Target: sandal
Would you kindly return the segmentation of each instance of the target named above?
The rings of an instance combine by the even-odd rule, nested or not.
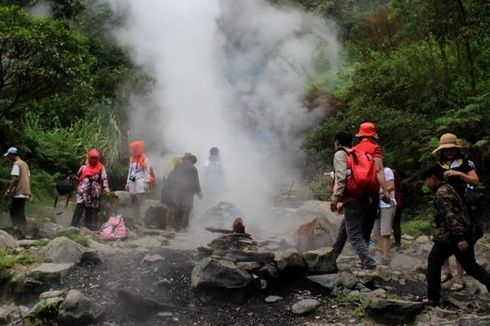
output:
[[[441,283],[444,283],[450,280],[451,278],[452,280],[452,274],[450,273],[443,273],[441,276]]]
[[[449,291],[460,291],[464,289],[465,288],[465,284],[463,280],[454,280],[449,288]]]

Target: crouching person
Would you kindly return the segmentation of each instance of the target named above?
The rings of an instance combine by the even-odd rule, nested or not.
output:
[[[94,219],[99,209],[102,190],[107,193],[110,193],[105,167],[100,161],[100,153],[95,149],[93,149],[88,152],[86,164],[82,165],[77,174],[79,178],[79,183],[77,191],[77,205],[73,216],[71,225],[78,227],[83,213],[85,212],[85,226],[90,229],[94,229]]]
[[[481,266],[475,261],[474,246],[477,240],[483,236],[482,228],[471,218],[463,201],[452,186],[444,182],[444,176],[443,171],[440,165],[434,164],[426,168],[423,172],[422,176],[425,180],[425,185],[435,192],[435,201],[436,211],[435,220],[436,230],[433,238],[434,244],[428,259],[427,279],[428,283],[428,302],[434,305],[440,305],[441,273],[441,269],[444,263],[450,256],[454,255],[467,273],[486,286],[490,292],[490,274]]]

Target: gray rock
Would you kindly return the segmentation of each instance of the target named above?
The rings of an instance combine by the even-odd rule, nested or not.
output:
[[[423,265],[422,261],[414,257],[399,253],[395,252],[394,252],[389,265],[391,269],[397,269],[406,271],[407,270],[415,270],[418,268],[422,267]]]
[[[59,279],[65,277],[73,267],[75,265],[72,263],[43,263],[30,271],[30,274],[34,275],[38,279]]]
[[[272,264],[265,264],[256,271],[254,272],[260,277],[267,280],[277,279],[279,276],[279,272],[277,268]]]
[[[265,298],[265,302],[268,303],[275,303],[279,301],[283,300],[283,297],[279,296],[271,295],[273,296],[269,296]]]
[[[52,291],[47,291],[40,294],[39,298],[42,300],[44,300],[57,297],[63,297],[63,296],[65,292],[61,290],[50,290]]]
[[[6,325],[20,319],[22,316],[21,310],[14,303],[10,303],[0,307],[0,324],[2,325]]]
[[[64,229],[61,225],[54,223],[50,222],[46,222],[39,225],[38,230],[40,236],[43,237],[51,237],[55,235],[58,232]]]
[[[416,317],[424,309],[423,303],[400,300],[393,300],[376,298],[372,298],[369,303],[367,310],[368,315],[376,321],[385,324],[402,324],[409,323],[415,319]]]
[[[239,268],[234,262],[227,260],[222,260],[211,257],[203,259],[194,266],[191,276],[191,287],[196,288],[208,286],[231,289],[234,288],[241,288],[245,287],[251,283],[252,279],[251,275],[244,270]]]
[[[296,315],[302,315],[306,314],[315,310],[320,306],[320,302],[318,300],[312,299],[304,299],[294,304],[291,308],[291,312]]]
[[[278,270],[281,272],[288,270],[296,270],[305,271],[306,267],[306,264],[301,254],[297,252],[293,251],[288,251],[284,252],[276,252],[274,259],[276,263]]]
[[[236,263],[237,267],[238,267],[247,271],[253,271],[258,269],[262,266],[258,263],[256,262],[238,262]]]
[[[84,263],[87,263],[95,265],[101,264],[103,261],[99,254],[96,250],[84,248],[84,251],[80,260],[80,264],[81,262],[83,266]]]
[[[87,243],[88,248],[95,250],[103,254],[115,254],[122,251],[121,249],[110,246],[103,243],[98,242],[91,239],[89,239]]]
[[[146,236],[148,237],[144,237],[129,242],[129,244],[137,247],[152,248],[157,248],[162,246],[162,244],[159,238],[155,237],[150,237]]]
[[[143,257],[142,262],[151,263],[159,261],[163,261],[165,259],[162,256],[157,254],[153,255],[148,254]]]
[[[336,287],[341,286],[348,289],[354,289],[360,280],[352,274],[345,272],[339,272],[341,273],[331,274],[317,275],[309,276],[308,279],[313,282],[317,283],[329,289],[333,289]]]
[[[413,236],[407,234],[403,234],[402,237],[403,240],[412,241],[415,239]]]
[[[9,248],[15,248],[18,246],[16,241],[11,235],[6,232],[2,230],[0,230],[0,249]]]
[[[39,254],[46,259],[54,263],[79,263],[81,260],[83,254],[86,250],[83,246],[65,237],[57,237],[49,242],[47,245],[39,250]]]
[[[32,246],[36,243],[36,240],[17,240],[17,246],[25,248],[28,248]]]
[[[422,235],[420,236],[415,240],[417,243],[422,244],[431,243],[431,242],[430,238],[426,235]]]
[[[84,295],[79,290],[70,290],[67,294],[65,299],[59,308],[58,321],[59,325],[71,325],[69,326],[86,325],[95,322],[102,312],[102,307],[92,299]]]
[[[337,271],[336,257],[333,251],[333,248],[329,247],[325,247],[317,250],[309,251],[303,254],[303,257],[306,263],[309,272],[314,273],[332,273]]]
[[[124,289],[118,289],[117,294],[126,311],[130,314],[140,318],[146,315],[163,311],[174,310],[176,306],[169,304],[158,302],[150,298],[145,297],[140,294],[134,293]]]

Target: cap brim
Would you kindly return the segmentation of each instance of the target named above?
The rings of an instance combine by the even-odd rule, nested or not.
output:
[[[10,154],[8,152],[3,155],[5,157],[6,157]]]

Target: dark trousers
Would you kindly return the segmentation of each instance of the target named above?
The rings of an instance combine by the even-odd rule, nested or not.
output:
[[[454,255],[467,273],[486,286],[488,291],[490,291],[490,274],[481,266],[476,262],[474,252],[474,244],[470,244],[468,250],[463,252],[458,249],[456,241],[449,243],[435,243],[429,255],[428,262],[427,276],[428,286],[428,299],[438,305],[440,301],[441,277],[441,269],[444,263],[450,256]]]
[[[367,211],[365,217],[363,221],[362,231],[364,240],[368,243],[369,243],[371,236],[372,231],[375,221],[378,217],[379,205],[379,201],[380,199],[379,194],[374,194],[370,197]]]
[[[25,208],[26,198],[17,198],[13,197],[11,202],[10,213],[11,218],[13,226],[16,228],[24,235],[26,234],[26,223]]]
[[[78,227],[82,216],[83,212],[85,212],[85,226],[90,229],[94,228],[93,221],[95,210],[93,207],[88,207],[83,203],[78,203],[76,206],[71,225],[72,226]]]
[[[342,220],[334,246],[334,254],[338,257],[341,253],[347,240],[350,242],[361,260],[364,267],[372,267],[376,265],[376,262],[369,256],[368,245],[363,236],[363,230],[364,222],[368,209],[368,202],[363,200],[356,200],[344,206],[344,219]]]
[[[188,226],[189,222],[190,214],[192,210],[192,206],[188,205],[178,205],[171,206],[169,214],[172,214],[173,223],[174,223],[176,232],[177,231],[181,231],[185,230]]]
[[[402,207],[400,206],[396,206],[395,217],[394,215],[393,226],[393,233],[396,247],[400,248],[401,246],[401,215]]]

